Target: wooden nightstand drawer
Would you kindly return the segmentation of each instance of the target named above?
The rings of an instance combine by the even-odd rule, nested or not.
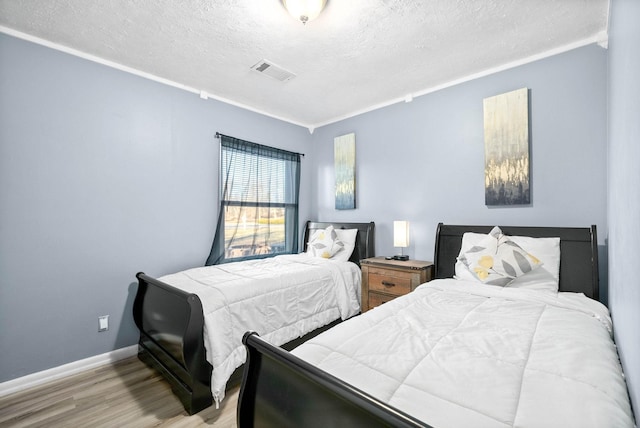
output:
[[[374,292],[369,292],[369,308],[373,308],[381,305],[396,298],[398,296],[391,296],[386,294],[382,294]]]
[[[387,271],[383,272],[372,272],[375,270],[370,268],[368,278],[369,291],[380,291],[396,295],[403,295],[409,293],[411,290],[411,274],[403,274],[403,272],[394,272],[392,273]]]
[[[366,311],[412,291],[419,285],[432,279],[433,263],[413,260],[405,261],[386,260],[383,256],[361,260],[362,276],[362,312]]]

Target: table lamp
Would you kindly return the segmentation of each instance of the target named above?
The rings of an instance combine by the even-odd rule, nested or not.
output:
[[[394,221],[394,247],[401,247],[401,254],[393,256],[393,259],[396,260],[405,261],[409,259],[409,256],[403,254],[403,249],[409,246],[410,239],[409,238],[409,221]]]

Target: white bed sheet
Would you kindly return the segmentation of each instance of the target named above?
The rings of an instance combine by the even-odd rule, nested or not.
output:
[[[408,295],[396,299],[339,325],[296,348],[292,353],[409,414],[435,427],[633,427],[633,420],[625,383],[611,333],[611,322],[608,311],[602,304],[577,293],[544,293],[539,291],[504,288],[448,279],[425,283]]]
[[[340,262],[314,257],[304,254],[286,255],[263,259],[196,268],[161,277],[160,280],[175,287],[198,295],[203,305],[204,321],[204,340],[207,361],[213,366],[211,385],[213,398],[217,406],[223,400],[226,384],[234,370],[246,361],[246,351],[240,340],[246,331],[255,331],[269,342],[279,346],[340,318],[344,320],[360,312],[361,272],[357,265],[351,262]]]

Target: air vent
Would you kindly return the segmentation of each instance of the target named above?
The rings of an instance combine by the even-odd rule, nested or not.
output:
[[[273,78],[282,82],[286,82],[296,76],[292,73],[272,63],[265,60],[262,60],[257,63],[251,67],[252,70]]]

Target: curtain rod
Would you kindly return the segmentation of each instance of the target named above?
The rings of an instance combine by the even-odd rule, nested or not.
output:
[[[295,152],[293,152],[286,150],[274,147],[263,145],[261,145],[268,148],[282,151],[291,153],[302,156],[303,158],[306,154]],[[218,132],[216,132],[215,136],[216,140],[224,136],[225,137],[229,138],[238,139],[239,138],[229,136]],[[259,144],[257,143],[252,143],[255,144]]]

